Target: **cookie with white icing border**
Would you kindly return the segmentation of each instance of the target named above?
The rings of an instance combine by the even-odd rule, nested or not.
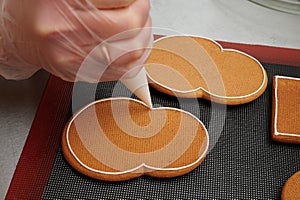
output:
[[[274,76],[273,79],[272,112],[272,139],[276,141],[283,142],[300,144],[300,125],[299,121],[300,117],[300,78],[296,78],[284,76]]]
[[[169,95],[188,98],[202,98],[225,104],[236,105],[246,103],[254,100],[260,96],[265,90],[268,82],[266,72],[260,63],[254,58],[242,52],[231,49],[224,49],[216,42],[210,39],[193,36],[171,36],[161,38],[155,41],[152,52],[145,66],[151,86],[160,91]]]
[[[140,101],[132,99],[119,97],[121,98],[111,98],[99,100],[88,105],[82,109],[69,120],[63,132],[62,139],[62,148],[64,156],[70,165],[78,171],[90,177],[101,180],[108,181],[121,181],[135,178],[144,175],[155,177],[166,178],[179,176],[190,172],[202,163],[207,153],[209,144],[207,131],[202,122],[191,114],[180,109],[160,107],[161,108],[150,108],[145,104]]]

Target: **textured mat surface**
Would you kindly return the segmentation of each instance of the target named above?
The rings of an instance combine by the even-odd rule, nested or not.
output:
[[[160,199],[190,199],[194,198],[201,199],[279,199],[282,187],[287,179],[293,174],[300,169],[300,146],[273,142],[270,137],[271,111],[271,76],[278,75],[300,77],[300,67],[291,67],[280,65],[263,64],[268,73],[269,83],[266,91],[259,99],[244,105],[227,107],[224,124],[222,114],[224,107],[220,105],[214,105],[204,100],[199,100],[196,104],[188,100],[178,100],[162,94],[154,90],[151,90],[154,105],[178,107],[180,101],[180,108],[190,112],[200,119],[209,128],[211,140],[218,142],[211,149],[206,159],[200,166],[190,173],[181,177],[169,179],[155,179],[147,177],[138,178],[130,181],[117,183],[109,183],[93,180],[78,173],[70,167],[63,157],[61,150],[58,151],[49,181],[43,193],[43,199]],[[114,83],[103,83],[98,85],[96,92],[96,99],[111,96]],[[75,99],[80,99],[74,106],[75,110],[88,103],[82,93]],[[85,93],[93,93],[94,86],[86,84],[77,85]],[[219,138],[213,133],[215,127],[224,125]],[[128,91],[123,90],[123,94],[116,92],[116,95],[128,96]]]

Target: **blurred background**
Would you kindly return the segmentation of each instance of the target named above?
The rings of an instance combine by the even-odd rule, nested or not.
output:
[[[169,28],[182,33],[202,36],[217,40],[243,43],[256,44],[296,48],[300,48],[300,2],[296,2],[293,6],[298,9],[298,15],[276,10],[267,7],[265,5],[274,6],[274,2],[284,2],[281,0],[252,0],[254,1],[242,0],[191,0],[187,1],[183,0],[152,0],[152,9],[153,27]],[[165,33],[161,30],[156,33]]]

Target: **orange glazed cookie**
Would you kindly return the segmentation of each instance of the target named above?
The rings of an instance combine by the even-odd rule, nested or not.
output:
[[[300,144],[300,125],[299,121],[300,117],[300,79],[296,78],[280,76],[274,76],[273,79],[273,90],[272,113],[272,139],[281,142],[295,143]]]
[[[246,54],[236,50],[224,49],[217,43],[209,39],[191,36],[173,36],[161,38],[156,40],[151,54],[145,66],[151,86],[164,93],[180,97],[193,98],[203,98],[217,102],[232,105],[247,103],[259,97],[265,90],[268,82],[266,73],[261,64],[254,58]]]
[[[282,190],[281,197],[282,200],[300,200],[300,171],[299,171],[289,178],[285,184]]]
[[[110,98],[96,101],[85,107],[72,117],[67,124],[63,132],[62,139],[62,148],[64,156],[71,166],[81,173],[93,178],[106,181],[119,181],[132,179],[144,175],[165,178],[179,176],[187,173],[199,166],[204,159],[207,153],[209,144],[207,131],[203,124],[195,117],[190,113],[174,108],[150,108],[140,101],[127,98]]]

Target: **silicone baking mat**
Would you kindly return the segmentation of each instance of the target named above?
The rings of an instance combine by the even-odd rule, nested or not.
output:
[[[115,183],[103,182],[91,179],[73,170],[64,159],[60,147],[61,133],[66,121],[71,117],[71,108],[72,84],[51,76],[49,80],[22,154],[8,192],[6,199],[155,199],[279,199],[281,190],[285,182],[291,175],[300,170],[300,146],[275,142],[270,139],[272,76],[277,75],[300,77],[299,50],[286,49],[271,47],[257,46],[228,43],[222,43],[223,46],[242,50],[259,59],[267,71],[269,79],[267,90],[263,95],[253,102],[239,106],[227,106],[226,115],[221,135],[203,163],[192,172],[181,177],[168,179],[158,179],[147,177],[141,177],[130,181]],[[180,108],[192,113],[202,121],[212,131],[217,124],[212,124],[210,119],[215,118],[215,122],[221,121],[222,116],[218,112],[223,106],[199,99],[197,104],[193,104],[188,100],[180,100]],[[151,89],[152,100],[155,105],[179,107],[178,99],[170,97]],[[111,97],[115,82],[99,83],[96,92],[96,99]],[[88,94],[95,85],[81,83],[75,87],[79,87]],[[87,104],[82,95],[78,97],[77,108]],[[128,91],[124,88],[118,95],[128,96]]]

